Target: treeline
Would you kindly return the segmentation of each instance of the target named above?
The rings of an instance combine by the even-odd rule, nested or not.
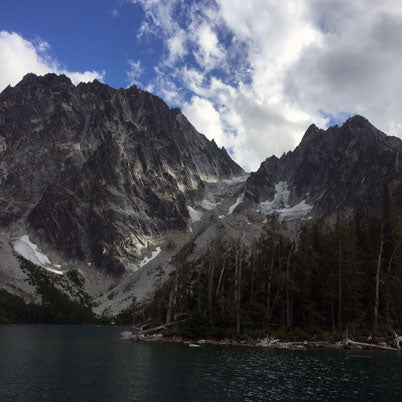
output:
[[[165,284],[158,283],[152,302],[143,307],[135,303],[119,316],[121,320],[142,321],[151,317],[158,323],[180,321],[179,332],[186,336],[205,336],[262,335],[279,329],[288,331],[303,331],[307,333],[342,333],[347,329],[349,333],[370,333],[402,326],[402,236],[400,220],[388,187],[384,191],[384,212],[382,218],[373,218],[361,213],[347,218],[340,216],[331,222],[323,219],[314,220],[301,227],[294,241],[282,235],[277,219],[273,216],[267,224],[261,237],[252,242],[241,234],[235,241],[226,242],[218,238],[210,248],[206,256],[198,261],[189,261],[192,250],[191,245],[176,255],[174,263],[176,269]]]
[[[88,296],[84,294],[79,301],[73,301],[63,292],[55,286],[55,281],[41,268],[22,258],[20,258],[21,267],[27,274],[32,285],[36,287],[38,293],[42,299],[40,303],[26,303],[23,299],[0,288],[0,324],[78,324],[99,323],[100,319],[93,314],[91,301]],[[71,281],[79,285],[82,280],[78,275],[78,271],[71,271],[69,275]]]

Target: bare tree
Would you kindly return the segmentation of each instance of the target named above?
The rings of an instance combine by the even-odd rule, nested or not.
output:
[[[342,330],[342,302],[343,297],[342,276],[342,245],[340,235],[339,233],[338,238],[338,331],[341,332]]]
[[[292,245],[289,250],[287,259],[286,272],[286,326],[291,328],[292,324],[291,314],[290,289],[290,257],[293,250],[294,246]]]
[[[380,277],[381,265],[383,249],[384,239],[383,233],[383,229],[381,226],[380,241],[380,246],[378,254],[376,272],[375,296],[374,310],[373,331],[377,331],[378,329],[378,322],[379,300],[379,293]]]

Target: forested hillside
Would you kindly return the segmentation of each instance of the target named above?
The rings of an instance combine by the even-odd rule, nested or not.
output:
[[[157,284],[153,300],[148,306],[135,303],[119,317],[123,322],[144,321],[152,317],[160,323],[178,321],[178,333],[187,336],[205,336],[220,337],[238,335],[263,336],[269,331],[280,331],[291,336],[322,335],[326,333],[342,333],[347,329],[349,334],[374,332],[402,325],[402,235],[400,221],[388,187],[384,188],[384,212],[382,218],[373,218],[361,212],[345,218],[341,210],[335,222],[329,222],[324,219],[311,220],[300,228],[296,241],[291,241],[281,234],[279,223],[274,215],[266,224],[263,233],[250,247],[246,247],[241,232],[237,241],[229,243],[218,238],[203,259],[190,262],[191,246],[175,257],[176,268],[166,284]]]

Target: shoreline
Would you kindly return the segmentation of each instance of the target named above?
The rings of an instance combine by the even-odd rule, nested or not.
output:
[[[250,341],[242,340],[225,339],[221,340],[211,339],[201,339],[195,340],[187,339],[175,336],[146,336],[130,338],[130,336],[122,332],[120,340],[126,340],[135,342],[162,343],[169,343],[180,344],[195,348],[205,346],[229,346],[255,348],[274,350],[334,350],[369,351],[380,350],[375,348],[375,344],[370,347],[363,347],[356,345],[346,345],[342,342],[318,341],[281,341],[277,340],[270,344],[265,344],[263,340],[259,339]],[[388,350],[401,351],[398,349],[390,349]]]

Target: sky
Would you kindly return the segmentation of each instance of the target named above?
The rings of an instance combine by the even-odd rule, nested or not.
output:
[[[235,161],[247,170],[256,170],[262,161],[273,154],[279,157],[297,146],[309,125],[313,123],[322,128],[342,123],[351,115],[362,114],[378,128],[388,134],[402,137],[402,0],[173,0],[34,0],[0,0],[0,92],[8,85],[16,85],[29,71],[41,75],[48,72],[65,73],[76,83],[97,79],[115,88],[136,85],[159,96],[172,107],[179,107],[197,130],[227,149]]]

